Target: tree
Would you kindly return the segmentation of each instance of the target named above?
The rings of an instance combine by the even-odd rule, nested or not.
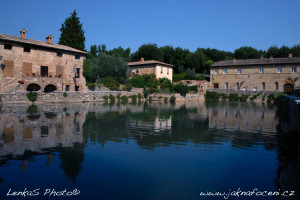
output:
[[[234,57],[237,59],[256,59],[260,58],[261,54],[263,53],[262,51],[258,51],[258,50],[252,47],[248,46],[243,46],[245,47],[240,47],[240,48],[235,50],[234,53]]]
[[[83,51],[85,50],[85,39],[84,32],[82,28],[82,23],[80,23],[78,16],[77,18],[77,13],[75,9],[73,13],[71,13],[71,16],[66,19],[60,30],[61,32],[60,38],[59,40],[59,44],[64,45]]]
[[[189,68],[193,69],[194,67],[196,70],[196,72],[198,72],[202,73],[204,70],[205,56],[202,51],[201,49],[197,49],[194,53],[189,54],[186,58],[186,60],[185,69]]]
[[[107,51],[107,54],[111,55],[116,54],[123,58],[127,61],[129,62],[130,60],[130,50],[131,52],[130,48],[124,49],[120,46],[120,47],[112,49],[112,50]]]
[[[171,64],[174,59],[175,53],[175,52],[172,46],[166,46],[159,48],[162,50],[163,54],[163,62],[170,64]]]
[[[146,60],[155,60],[164,62],[163,61],[163,53],[161,49],[155,44],[154,43],[150,43],[148,44],[144,44],[141,46],[139,48],[133,55],[132,53],[132,61],[139,61],[142,57]]]
[[[124,84],[128,77],[128,66],[126,61],[121,57],[115,54],[113,55],[108,55],[104,53],[100,53],[97,57],[90,59],[89,72],[89,76],[92,82],[94,82],[99,78],[104,78],[110,76],[117,80],[119,82]]]

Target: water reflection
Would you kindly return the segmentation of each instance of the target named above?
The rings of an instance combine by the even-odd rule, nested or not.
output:
[[[256,152],[250,155],[268,164],[274,152],[273,150],[276,146],[275,127],[276,123],[274,119],[275,108],[260,104],[248,104],[244,103],[234,104],[228,102],[208,104],[204,102],[194,102],[170,104],[152,102],[143,104],[117,104],[105,105],[98,103],[56,104],[28,106],[16,105],[4,105],[0,114],[0,165],[3,169],[17,163],[18,169],[25,174],[32,169],[39,170],[34,164],[42,160],[40,167],[60,169],[54,173],[62,171],[66,180],[72,184],[77,184],[85,179],[82,174],[88,174],[90,178],[98,177],[94,180],[100,183],[103,177],[108,183],[111,178],[106,172],[100,176],[94,165],[112,173],[113,169],[117,172],[125,170],[119,177],[126,176],[127,170],[132,169],[136,170],[137,176],[154,173],[152,169],[143,173],[150,166],[143,166],[139,168],[134,166],[128,167],[133,163],[139,161],[139,165],[144,162],[133,158],[128,162],[127,157],[137,157],[145,154],[151,157],[153,152],[159,151],[164,153],[151,158],[161,170],[168,168],[164,173],[156,177],[163,176],[169,173],[170,167],[174,170],[182,170],[179,160],[185,159],[190,168],[184,170],[184,174],[192,168],[191,178],[197,172],[197,178],[191,188],[199,189],[199,181],[204,175],[199,173],[199,166],[204,171],[208,169],[219,171],[223,164],[227,166],[229,177],[233,177],[230,173],[235,165],[241,165],[236,163],[231,164],[232,160],[242,160],[246,163],[251,163],[241,154],[236,154],[236,151],[251,151]],[[161,160],[166,152],[161,151],[168,149],[175,151],[174,149],[184,149],[189,153],[177,159],[177,155],[170,155]],[[124,145],[124,149],[135,149],[124,157],[119,157],[115,153],[105,154],[112,149],[122,156],[122,152],[117,147]],[[175,161],[170,161],[170,166],[160,168],[160,163],[168,164],[165,160],[173,156]],[[267,159],[261,160],[260,151],[269,153]],[[223,163],[218,164],[219,160],[214,160],[215,156],[223,159]],[[214,155],[214,149],[223,149],[219,151]],[[121,169],[115,166],[128,166]],[[193,164],[189,162],[197,157]],[[109,162],[112,158],[118,158],[114,161]],[[206,177],[207,182],[211,177]],[[254,165],[254,171],[258,171]],[[4,181],[0,177],[0,183]],[[90,183],[87,187],[93,187]],[[4,176],[5,181],[9,179]],[[194,156],[185,158],[190,155]]]

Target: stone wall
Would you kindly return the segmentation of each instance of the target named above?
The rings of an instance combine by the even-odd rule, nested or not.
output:
[[[276,94],[283,93],[280,91],[247,91],[231,89],[208,89],[206,90],[212,92],[223,93],[228,95],[234,93],[240,94],[239,95],[239,96],[243,94],[245,95],[249,95],[251,96],[255,95],[260,94],[263,96],[264,95],[269,95],[274,93]]]
[[[103,97],[106,96],[112,95],[116,97],[118,95],[125,96],[129,97],[135,95],[141,94],[143,96],[143,88],[134,88],[131,92],[123,91],[97,91],[79,92],[67,91],[69,92],[58,91],[50,93],[41,92],[37,92],[37,100],[35,103],[41,103],[64,102],[83,102],[98,101],[102,102],[104,101]],[[203,95],[195,94],[187,94],[185,98],[178,93],[170,93],[166,94],[162,93],[156,93],[149,95],[148,100],[151,96],[153,101],[164,101],[164,98],[167,97],[169,102],[171,96],[175,96],[177,101],[184,101],[201,100],[205,99]],[[0,94],[1,99],[3,104],[16,103],[20,103],[31,104],[27,97],[27,91],[21,91],[23,92],[6,93]],[[64,97],[64,93],[68,94]]]

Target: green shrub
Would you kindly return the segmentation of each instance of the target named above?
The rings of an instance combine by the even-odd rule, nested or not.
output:
[[[262,101],[265,101],[266,93],[264,96],[263,94]]]
[[[37,99],[37,94],[38,93],[34,92],[31,91],[27,93],[27,97],[33,104]]]
[[[176,101],[176,97],[175,96],[171,96],[170,98],[170,102],[175,102]]]
[[[65,92],[64,91],[63,95],[66,99],[67,96],[67,93]]]
[[[67,112],[67,108],[65,106],[63,109],[63,112]]]
[[[89,82],[88,87],[90,90],[94,90],[96,86],[96,83],[90,83]]]
[[[132,102],[137,102],[137,95],[132,95],[131,98],[132,98]]]
[[[206,94],[203,96],[205,96],[205,100],[208,100],[219,101],[220,96],[221,95],[216,92],[214,92],[206,91]]]
[[[93,97],[93,101],[94,100],[97,98]]]
[[[167,102],[168,101],[168,97],[164,97],[164,102]]]
[[[227,95],[223,93],[219,94],[220,98],[224,100],[228,99],[228,95]]]
[[[133,87],[139,88],[154,87],[159,85],[159,81],[157,80],[155,75],[153,74],[148,74],[140,75],[136,74],[135,76],[127,80],[126,84],[130,84]]]
[[[29,106],[27,110],[27,114],[32,115],[33,115],[37,114],[38,110],[37,106],[32,104],[32,105]]]
[[[148,100],[151,101],[152,101],[153,97],[151,96],[149,96]]]
[[[229,95],[229,100],[232,101],[239,101],[239,97],[238,94],[234,93],[233,93]]]
[[[175,85],[174,88],[175,92],[180,93],[181,96],[186,96],[186,93],[188,93],[188,86],[181,84],[177,84],[179,85]]]
[[[119,102],[121,98],[121,94],[119,92],[116,97],[118,101]]]
[[[189,87],[188,88],[189,92],[198,93],[198,86],[191,86]]]
[[[162,99],[162,96],[159,96],[158,99]]]
[[[109,97],[106,95],[104,96],[103,97],[104,101],[107,102]]]
[[[115,102],[115,96],[111,94],[109,96],[110,102]]]
[[[177,82],[181,80],[185,80],[187,77],[186,73],[182,73],[176,74],[174,72],[173,77],[173,82]]]
[[[128,101],[128,97],[124,95],[124,96],[121,97],[121,102],[123,103],[127,103]]]
[[[239,98],[240,101],[242,102],[246,102],[248,98],[250,95],[246,95],[242,94]]]
[[[173,93],[174,91],[174,86],[170,80],[166,78],[160,78],[159,81],[160,85],[160,89],[163,91],[169,92]]]
[[[138,97],[138,98],[140,102],[142,98],[143,98],[141,94],[139,92]]]
[[[101,82],[103,85],[111,90],[116,91],[119,89],[119,84],[120,86],[119,82],[112,77],[104,77],[106,78],[102,78],[101,81]]]

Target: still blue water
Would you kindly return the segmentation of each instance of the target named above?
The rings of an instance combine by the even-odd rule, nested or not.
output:
[[[145,104],[109,105],[99,103],[36,105],[38,106],[3,105],[0,115],[0,138],[0,199],[27,199],[31,197],[9,195],[15,191],[20,192],[25,190],[38,194],[31,199],[171,199],[224,199],[224,197],[211,197],[199,196],[200,192],[214,191],[225,192],[241,189],[243,191],[251,191],[256,188],[262,191],[278,191],[275,180],[277,175],[278,164],[276,146],[276,131],[275,108],[264,104],[248,103],[212,103],[198,102],[178,103],[174,105],[154,102]],[[54,197],[44,193],[53,189],[57,191],[81,191],[78,195],[63,197]],[[228,199],[255,199],[255,195],[251,197],[231,197]],[[262,199],[276,199],[276,197],[269,198],[265,197]]]

